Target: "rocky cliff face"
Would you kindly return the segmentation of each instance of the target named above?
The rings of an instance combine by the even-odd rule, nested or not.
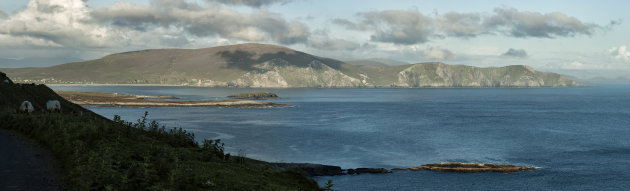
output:
[[[319,61],[315,60],[311,61],[306,67],[297,67],[286,61],[281,59],[274,59],[254,66],[255,70],[248,72],[236,80],[232,81],[227,84],[240,87],[357,87],[361,86],[360,80],[351,77],[341,72],[330,67]]]
[[[576,85],[574,81],[557,74],[549,73],[539,72],[528,66],[517,65],[498,68],[481,68],[469,66],[457,65],[449,65],[442,63],[421,63],[410,66],[397,74],[398,80],[394,85],[402,87],[567,87]]]

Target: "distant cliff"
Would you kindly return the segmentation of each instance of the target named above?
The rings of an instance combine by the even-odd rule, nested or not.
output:
[[[94,60],[40,68],[27,68],[1,69],[17,82],[38,83],[104,84],[153,84],[220,87],[419,87],[568,87],[577,85],[574,81],[558,74],[539,72],[527,66],[510,66],[494,68],[482,68],[460,65],[449,65],[442,63],[423,63],[392,66],[372,64],[361,65],[355,61],[350,64],[336,60],[312,55],[279,46],[259,44],[242,44],[201,49],[165,49],[147,50],[115,54]]]

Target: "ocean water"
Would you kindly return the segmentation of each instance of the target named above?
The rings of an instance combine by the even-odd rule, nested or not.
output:
[[[252,91],[269,91],[277,93],[281,98],[273,102],[295,105],[288,108],[207,108],[200,107],[152,108],[131,108],[89,107],[95,112],[109,118],[119,114],[124,120],[136,121],[147,110],[150,118],[171,127],[181,127],[196,134],[197,139],[222,139],[232,153],[243,153],[248,157],[275,162],[302,162],[335,165],[345,168],[369,167],[374,168],[405,168],[444,161],[498,163],[539,167],[539,170],[509,174],[497,173],[454,173],[419,171],[400,171],[390,174],[369,174],[315,178],[322,186],[328,179],[333,180],[335,190],[630,190],[630,84],[596,84],[592,87],[574,88],[462,88],[408,89],[254,89],[144,86],[53,86],[52,89],[65,90],[110,92],[146,95],[170,95],[192,100],[221,99],[232,93]]]

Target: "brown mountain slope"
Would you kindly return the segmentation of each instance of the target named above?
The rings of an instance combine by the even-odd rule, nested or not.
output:
[[[40,68],[1,69],[18,82],[55,83],[137,84],[191,85],[202,86],[270,87],[559,87],[574,86],[576,82],[557,74],[539,72],[525,66],[511,66],[496,68],[482,68],[459,65],[449,65],[442,63],[424,63],[393,66],[358,66],[327,58],[320,57],[276,45],[256,44],[241,44],[200,49],[165,49],[145,50],[115,54],[94,60]]]

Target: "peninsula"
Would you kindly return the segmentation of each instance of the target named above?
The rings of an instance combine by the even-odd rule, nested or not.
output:
[[[479,163],[472,163],[450,162],[440,162],[442,163],[426,164],[422,165],[418,167],[409,168],[405,169],[398,168],[392,170],[410,170],[414,171],[425,170],[435,171],[450,172],[495,172],[510,173],[520,171],[524,171],[535,170],[535,167],[526,167],[520,166],[499,164]]]
[[[220,107],[243,108],[253,108],[276,107],[292,107],[291,105],[268,102],[263,102],[248,100],[216,100],[192,101],[174,100],[179,98],[168,96],[149,96],[133,95],[112,93],[92,92],[62,91],[56,91],[56,93],[71,102],[82,106],[101,107]]]
[[[238,99],[252,99],[259,100],[270,99],[274,99],[278,98],[278,95],[274,93],[266,92],[249,92],[245,93],[240,93],[234,94],[227,96],[227,98]]]

